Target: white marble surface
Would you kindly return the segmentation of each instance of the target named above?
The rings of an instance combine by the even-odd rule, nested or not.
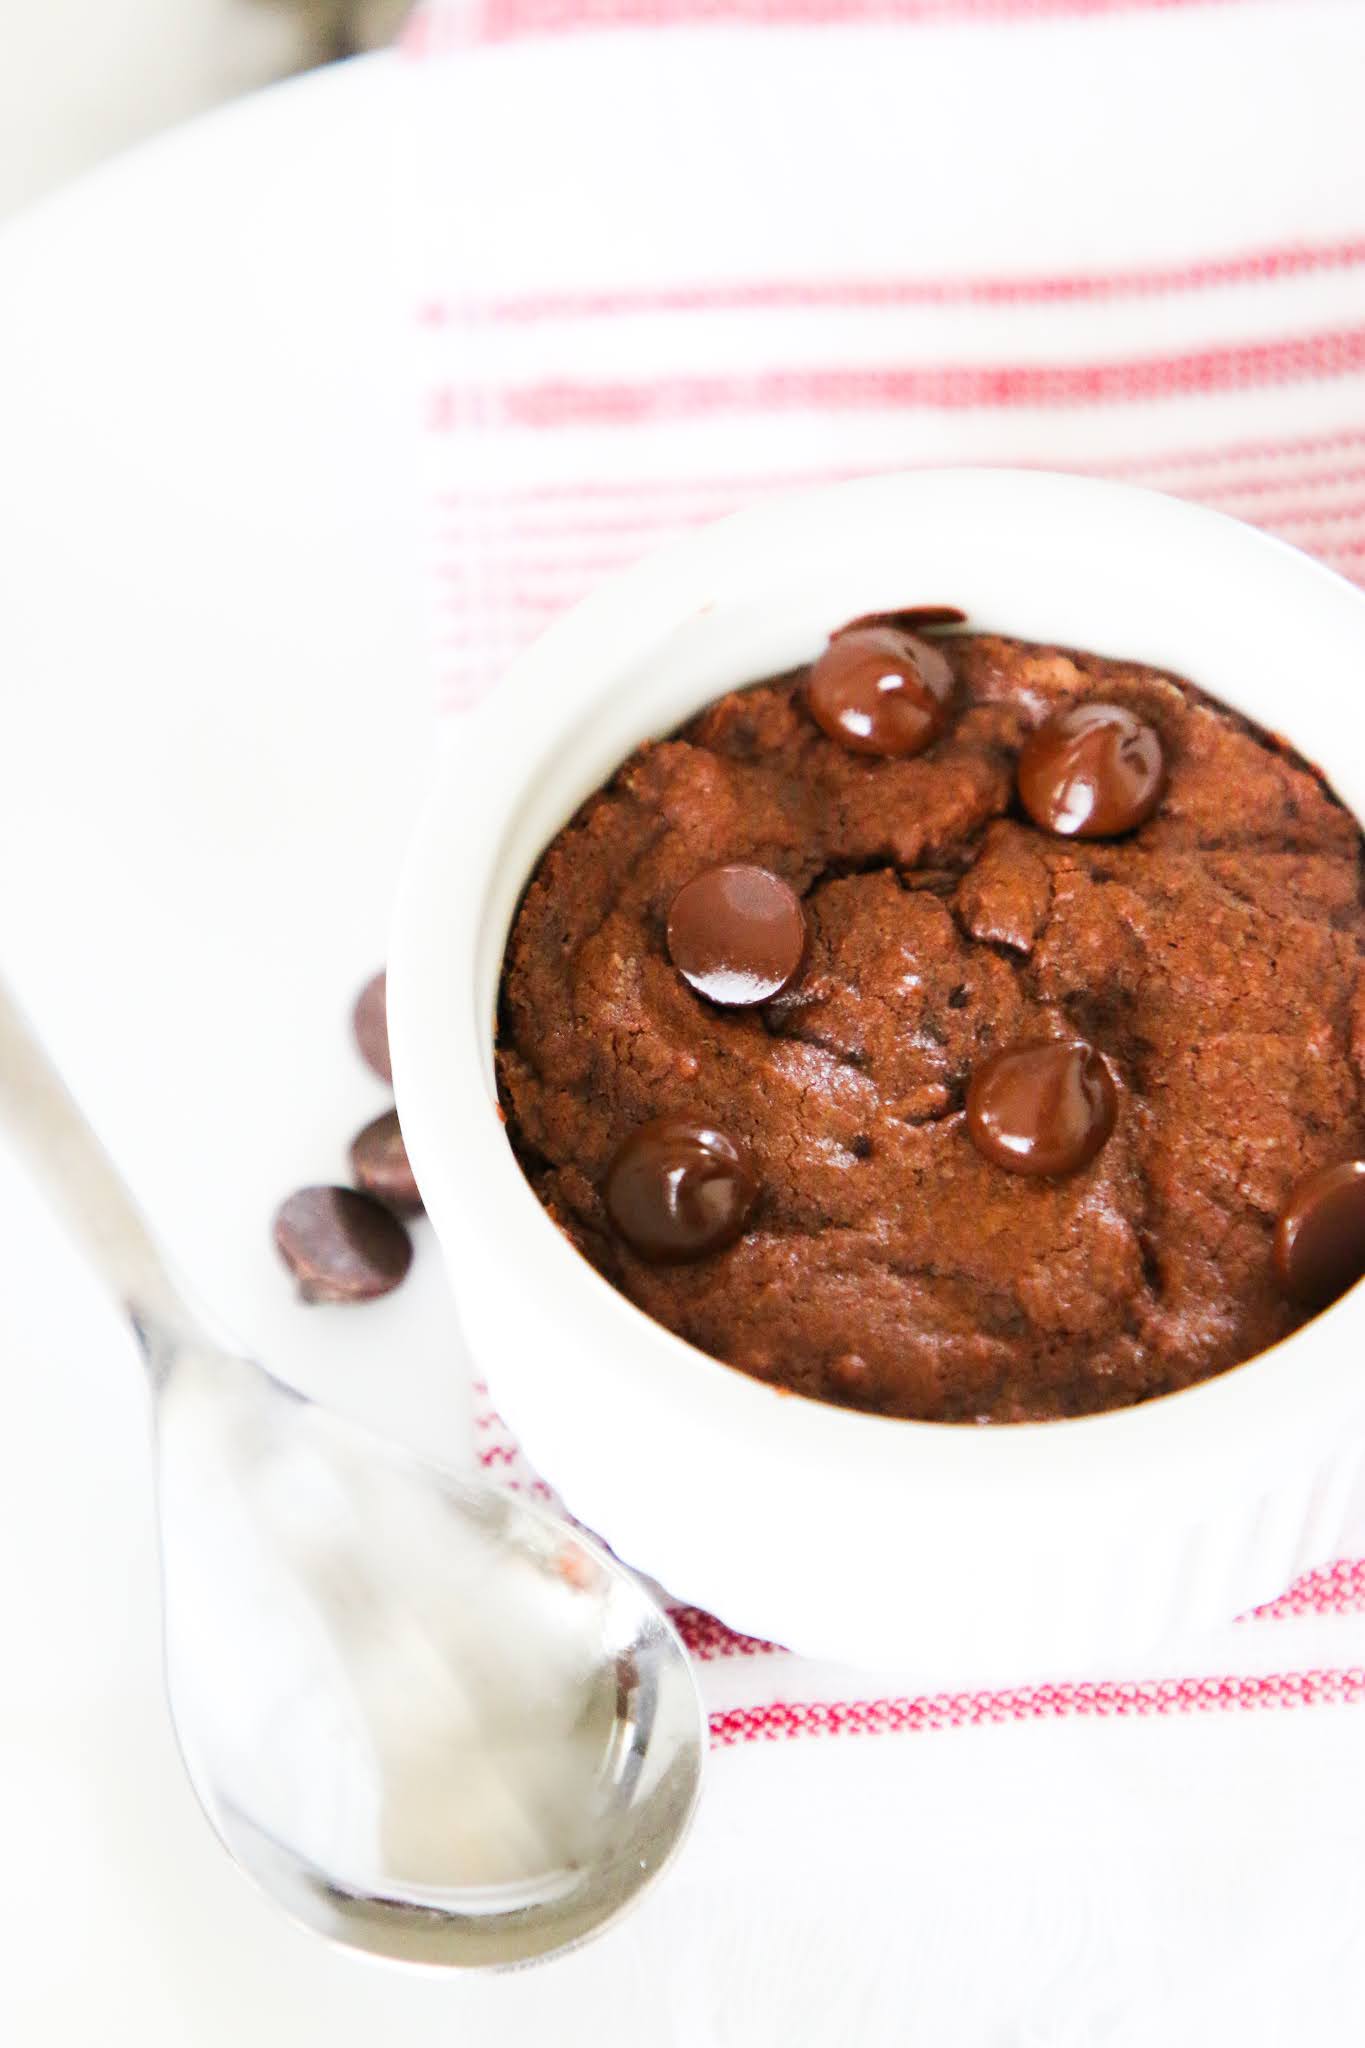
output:
[[[406,0],[6,0],[0,32],[0,217],[12,214],[122,149],[247,91],[304,68],[330,49],[376,47],[391,36],[406,10]]]

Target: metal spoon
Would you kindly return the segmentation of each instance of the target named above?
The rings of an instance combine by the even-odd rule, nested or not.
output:
[[[681,1642],[645,1589],[597,1545],[545,1512],[445,1473],[317,1407],[217,1340],[188,1309],[118,1174],[5,990],[0,986],[0,1118],[128,1316],[146,1362],[154,1406],[168,1696],[181,1752],[201,1805],[231,1856],[293,1917],[338,1942],[396,1960],[457,1966],[509,1965],[549,1956],[604,1928],[654,1880],[680,1844],[697,1801],[705,1742],[705,1718]]]

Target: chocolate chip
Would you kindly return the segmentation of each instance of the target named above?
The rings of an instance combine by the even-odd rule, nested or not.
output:
[[[805,691],[809,712],[824,733],[851,751],[885,757],[908,757],[922,752],[945,731],[955,675],[938,645],[891,628],[878,626],[845,631],[835,636],[812,667]]]
[[[1117,1115],[1117,1093],[1103,1056],[1086,1044],[1047,1041],[1012,1045],[992,1055],[974,1071],[967,1093],[967,1127],[976,1149],[991,1162],[1019,1174],[1039,1176],[1065,1175],[1091,1162],[1111,1135]]]
[[[763,867],[737,864],[708,868],[682,887],[672,901],[667,924],[667,943],[671,961],[693,989],[715,1003],[729,1007],[748,1007],[766,1002],[786,988],[799,973],[806,945],[805,919],[799,899],[786,882]]]
[[[861,615],[840,628],[831,638],[838,638],[847,633],[883,626],[913,634],[921,631],[966,624],[967,613],[953,606],[921,605],[889,611]]]
[[[279,1252],[295,1278],[299,1294],[308,1303],[358,1302],[387,1294],[403,1279],[411,1262],[412,1246],[404,1226],[378,1201],[348,1188],[317,1186],[300,1189],[282,1203],[274,1219],[274,1237]]]
[[[361,1053],[374,1072],[387,1083],[392,1083],[392,1072],[388,1042],[386,1004],[386,974],[382,970],[372,978],[361,991],[354,1006],[353,1019],[354,1034]]]
[[[1284,1289],[1305,1307],[1326,1308],[1365,1274],[1365,1160],[1353,1159],[1324,1168],[1306,1177],[1293,1190],[1277,1224],[1274,1241],[1274,1263]]]
[[[664,1117],[645,1123],[627,1136],[610,1163],[602,1192],[613,1227],[638,1256],[653,1263],[678,1263],[702,1258],[729,1246],[742,1234],[757,1195],[757,1186],[739,1148],[722,1131],[684,1119]]]
[[[350,1155],[354,1177],[359,1187],[394,1210],[407,1213],[420,1212],[422,1203],[403,1139],[396,1110],[389,1110],[364,1127],[352,1143]]]
[[[1143,823],[1158,807],[1165,785],[1165,765],[1161,739],[1154,728],[1121,705],[1091,702],[1072,707],[1050,719],[1027,740],[1018,762],[1018,792],[1026,812],[1043,829],[1062,837],[1099,838],[1125,834]]]

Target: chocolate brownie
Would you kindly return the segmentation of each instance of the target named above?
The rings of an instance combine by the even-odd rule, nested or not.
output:
[[[1312,1190],[1336,1171],[1333,1217],[1365,1231],[1365,1177],[1343,1192],[1341,1163],[1365,1152],[1362,834],[1319,776],[1274,739],[1179,680],[1132,663],[938,625],[902,663],[903,704],[881,673],[892,656],[835,639],[817,666],[722,696],[673,737],[641,746],[557,836],[539,863],[512,927],[502,987],[497,1069],[510,1140],[540,1200],[586,1258],[647,1314],[734,1368],[799,1393],[892,1415],[958,1422],[1048,1419],[1132,1404],[1223,1372],[1294,1331],[1314,1305],[1289,1284],[1296,1198],[1321,1235],[1325,1212]],[[749,982],[707,979],[714,918],[738,920],[762,967]],[[1104,783],[1089,821],[1066,805]],[[766,895],[733,896],[757,870]],[[1351,1243],[1346,1280],[1365,1268]]]

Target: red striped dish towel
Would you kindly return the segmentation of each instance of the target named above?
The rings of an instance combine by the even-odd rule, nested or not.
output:
[[[1137,477],[1260,520],[1351,573],[1365,558],[1365,198],[1359,119],[1364,24],[1347,0],[433,0],[412,21],[418,317],[437,534],[435,570],[444,703],[454,708],[489,686],[529,635],[604,575],[682,527],[776,490],[858,473],[953,461],[1036,463]]]
[[[410,23],[407,233],[415,265],[441,705],[452,716],[486,690],[551,616],[650,546],[767,493],[856,474],[951,462],[1038,464],[1140,479],[1255,520],[1365,581],[1365,9],[1344,0],[429,0]],[[679,1615],[704,1681],[718,1751],[802,1754],[821,1851],[850,1780],[808,1760],[868,1748],[859,1738],[1003,1725],[1033,1729],[1028,1771],[1042,1771],[1041,1727],[1124,1721],[1125,1771],[1168,1724],[1192,1718],[1264,1727],[1278,1718],[1245,1711],[1365,1702],[1365,1561],[1344,1560],[1160,1670],[1059,1674],[1052,1685],[969,1693],[830,1671],[733,1635],[705,1615]],[[926,1973],[861,1970],[884,1988],[849,2032],[794,1948],[787,1958],[802,1988],[776,2032],[761,2009],[675,1985],[686,2041],[900,2039]],[[1001,2012],[963,1958],[957,2020],[980,1992],[983,2033],[939,2027],[934,2041],[1128,2041],[1112,2003],[1102,2032],[1061,2026],[1066,2010],[1020,1948],[1010,1965],[1035,2029],[991,2032]],[[478,1419],[484,1464],[507,1484],[537,1485],[485,1400]],[[790,1901],[801,1953],[850,1954],[838,1931]],[[1281,2008],[1253,1971],[1243,2039]],[[882,1896],[850,1887],[865,1926],[884,1924]],[[871,1794],[858,1822],[875,1833],[884,1816]]]

